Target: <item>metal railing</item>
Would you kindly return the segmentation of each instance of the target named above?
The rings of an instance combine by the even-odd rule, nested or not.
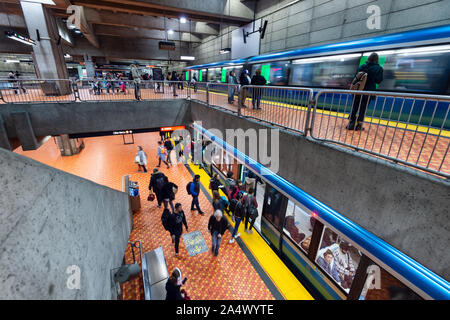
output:
[[[450,178],[450,159],[448,155],[450,146],[450,123],[448,116],[450,109],[450,97],[433,95],[379,92],[368,92],[344,90],[318,90],[315,94],[311,88],[260,86],[242,86],[235,84],[177,81],[145,81],[98,79],[69,80],[53,79],[6,79],[0,81],[0,102],[5,103],[32,103],[90,101],[110,101],[176,99],[194,99],[210,106],[221,107],[236,113],[240,116],[259,120],[307,135],[316,140],[337,144],[445,177]],[[358,116],[362,122],[364,130],[348,130],[347,126],[352,118],[357,125]]]
[[[367,92],[344,90],[320,90],[315,97],[311,121],[311,137],[317,140],[331,142],[362,151],[396,162],[408,165],[437,174],[443,175],[448,178],[450,171],[448,152],[450,141],[450,122],[448,118],[450,107],[450,97],[446,96],[401,93],[373,92]],[[357,124],[359,119],[362,128],[352,126]]]
[[[57,102],[74,102],[76,99],[75,95],[72,89],[72,82],[68,79],[10,79],[0,80],[0,98],[3,103],[34,103]]]

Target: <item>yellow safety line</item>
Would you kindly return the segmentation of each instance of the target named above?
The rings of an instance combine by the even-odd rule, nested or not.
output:
[[[242,221],[239,230],[241,239],[257,261],[278,289],[285,299],[290,300],[314,300],[312,296],[309,293],[269,246],[256,231],[251,235],[244,232],[244,224]],[[209,182],[210,178],[208,174],[197,166],[190,164],[191,170],[196,174],[200,175],[200,181],[206,188],[211,196],[212,198],[212,192],[209,188]],[[229,217],[225,214],[230,224],[234,226],[234,224]],[[226,195],[221,191],[219,191],[222,195]]]
[[[400,129],[405,129],[422,133],[427,133],[433,135],[450,138],[450,131],[437,129],[424,126],[420,126],[412,124],[406,124],[401,122],[393,121],[389,121],[376,118],[369,117],[365,117],[365,123],[378,124],[395,128],[396,127]],[[269,103],[273,105],[286,107],[287,108],[298,110],[307,111],[307,107],[301,106],[296,106],[285,103],[262,100],[260,100],[264,103]],[[316,109],[316,112],[320,114],[329,115],[341,118],[347,118],[349,114],[341,112],[331,111]],[[227,96],[227,95],[222,93],[210,92],[213,94]],[[246,98],[250,101],[253,100],[250,98]]]

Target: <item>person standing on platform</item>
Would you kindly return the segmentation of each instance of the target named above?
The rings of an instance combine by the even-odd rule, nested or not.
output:
[[[220,210],[224,213],[228,206],[228,205],[227,201],[223,198],[220,195],[218,191],[213,191],[212,194],[213,196],[212,203],[214,210],[214,211],[219,210]]]
[[[228,222],[221,211],[220,210],[216,210],[212,216],[211,214],[211,216],[208,223],[208,230],[210,231],[212,238],[212,245],[211,252],[216,256],[218,256],[219,249],[222,238],[225,232],[228,228]]]
[[[376,85],[381,83],[383,80],[383,68],[379,64],[379,57],[377,53],[372,53],[368,58],[367,62],[359,67],[356,73],[355,79],[360,72],[364,72],[367,76],[366,81],[364,87],[358,90],[371,91],[376,91],[377,87]],[[365,115],[366,110],[370,102],[375,96],[355,94],[353,99],[352,110],[349,119],[350,119],[348,124],[346,127],[347,130],[363,130],[363,123]],[[355,117],[358,112],[358,118]]]
[[[171,157],[171,154],[174,148],[173,144],[169,137],[168,137],[165,139],[164,146],[167,151],[167,161],[170,165],[174,165],[172,163]]]
[[[254,195],[254,190],[253,188],[249,188],[247,195],[244,197],[243,201],[245,205],[245,216],[244,220],[245,232],[252,234],[253,232],[252,228],[258,215],[258,204]],[[250,226],[248,228],[248,226],[249,221],[250,222]]]
[[[236,90],[236,86],[238,83],[234,73],[234,71],[230,71],[228,78],[228,103],[233,105],[235,92]]]
[[[177,83],[178,77],[176,71],[173,71],[171,77],[173,91],[173,95],[174,97],[178,96],[176,92],[177,87]]]
[[[135,83],[135,96],[136,100],[140,100],[140,86],[142,78],[141,74],[140,74],[139,70],[135,64],[131,64],[130,67],[131,75]]]
[[[138,172],[142,166],[145,174],[147,171],[146,167],[147,163],[147,154],[144,152],[142,147],[140,146],[138,146],[138,152],[135,158],[135,161],[138,165]]]
[[[158,168],[153,168],[153,173],[150,180],[149,186],[149,190],[154,192],[156,196],[158,204],[158,208],[160,208],[164,200],[163,196],[164,196],[163,190],[167,183],[168,183],[168,179],[163,173],[158,170]]]
[[[204,214],[202,210],[200,208],[199,203],[200,185],[200,175],[195,175],[194,179],[193,181],[189,183],[189,193],[192,197],[191,207],[191,211],[197,210],[200,215]]]
[[[235,225],[234,229],[232,233],[232,237],[229,242],[230,243],[234,243],[235,239],[237,239],[240,235],[240,233],[237,233],[240,224],[245,215],[245,204],[243,200],[244,199],[242,194],[238,192],[237,199],[238,201],[236,205],[233,213],[235,224]]]
[[[192,85],[194,89],[194,93],[198,92],[197,91],[197,83],[198,81],[196,75],[194,75],[191,80],[191,85]]]
[[[166,150],[164,146],[163,145],[162,141],[158,141],[157,157],[159,162],[158,163],[157,167],[160,167],[161,163],[161,161],[165,163],[163,164],[166,164],[167,168],[170,168],[170,166],[166,160]]]
[[[248,70],[244,69],[240,75],[240,79],[239,80],[241,86],[240,99],[241,97],[240,105],[244,108],[246,107],[245,104],[246,99],[248,95],[248,88],[243,88],[243,86],[248,85],[250,85],[251,81],[250,76],[249,78]]]
[[[260,106],[260,102],[263,88],[252,88],[253,92],[252,101],[253,109],[261,109]],[[251,85],[260,86],[266,85],[267,81],[266,80],[261,74],[261,70],[257,69],[255,73],[251,80]]]
[[[214,191],[219,191],[219,186],[221,186],[221,182],[219,180],[218,175],[217,173],[213,175],[213,176],[210,180],[209,189],[211,189],[214,194]]]
[[[178,256],[179,252],[179,246],[180,238],[182,234],[183,230],[183,223],[186,229],[186,232],[188,232],[188,226],[186,220],[186,219],[181,203],[176,203],[175,208],[169,219],[169,229],[172,239],[172,243],[175,243],[175,255]]]

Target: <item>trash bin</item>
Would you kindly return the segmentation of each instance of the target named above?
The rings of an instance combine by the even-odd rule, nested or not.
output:
[[[137,212],[141,207],[139,189],[138,182],[129,181],[129,194],[131,205],[131,209],[133,213]]]

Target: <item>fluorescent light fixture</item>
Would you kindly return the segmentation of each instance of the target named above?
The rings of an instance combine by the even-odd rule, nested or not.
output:
[[[20,60],[11,60],[7,59],[6,58],[5,63],[20,63]]]
[[[450,45],[440,45],[438,46],[430,46],[422,47],[410,48],[395,50],[377,51],[373,51],[381,55],[391,55],[393,54],[412,55],[427,54],[449,52],[450,50]],[[362,56],[368,56],[373,52],[367,52]]]
[[[67,27],[70,29],[74,29],[77,27],[73,24],[71,24]]]
[[[71,55],[68,54],[64,54],[64,58],[71,58]]]
[[[186,18],[182,17],[180,19],[180,23],[184,23],[183,24],[187,22]]]
[[[22,0],[25,2],[29,2],[38,3],[50,5],[55,5],[54,1],[50,0]]]
[[[81,34],[81,31],[77,29],[75,29],[74,32],[78,34]]]
[[[168,34],[171,35],[175,34],[174,33],[174,32],[171,28],[169,31],[168,29]]]
[[[19,42],[30,45],[34,45],[36,44],[35,41],[29,38],[22,36],[21,35],[16,33],[13,31],[5,31],[5,33],[6,37]]]
[[[220,50],[219,51],[220,54],[225,54],[229,52],[231,52],[231,48],[224,48]]]
[[[180,59],[183,60],[195,60],[195,57],[193,56],[180,56]]]

